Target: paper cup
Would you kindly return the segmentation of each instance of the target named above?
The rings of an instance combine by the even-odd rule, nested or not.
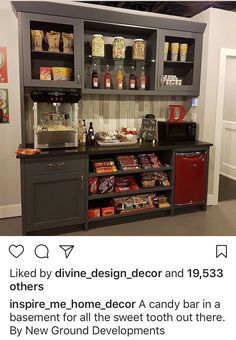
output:
[[[171,43],[171,60],[173,61],[177,61],[178,57],[179,47],[179,43]]]
[[[164,61],[168,60],[167,59],[169,47],[169,42],[165,42],[164,45]]]
[[[180,61],[185,62],[186,60],[187,52],[188,48],[188,44],[184,43],[182,44],[180,44]]]

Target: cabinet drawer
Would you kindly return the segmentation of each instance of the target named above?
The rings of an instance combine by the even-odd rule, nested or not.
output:
[[[35,159],[25,160],[25,171],[26,175],[35,175],[55,173],[72,172],[82,171],[83,173],[86,169],[86,161],[87,157],[82,155],[83,156],[66,156],[62,157],[62,156],[42,158]]]

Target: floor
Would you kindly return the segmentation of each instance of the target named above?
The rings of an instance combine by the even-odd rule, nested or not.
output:
[[[87,232],[78,232],[65,235],[70,236],[150,236],[214,236],[218,235],[231,236],[236,236],[236,199],[234,200],[226,200],[219,203],[220,205],[208,207],[207,211],[201,211],[189,214],[175,216],[173,217],[164,217],[157,219],[150,219],[150,220],[100,228],[94,229]],[[4,219],[0,220],[0,236],[9,235],[13,236],[17,235],[21,235],[21,218]]]
[[[172,217],[168,216],[168,217],[157,218],[144,221],[130,223],[94,229],[87,232],[79,232],[69,233],[64,236],[214,236],[219,235],[232,236],[236,236],[236,182],[228,178],[221,175],[220,177],[219,192],[219,202],[218,206],[214,206],[208,207],[207,211],[201,211],[189,214],[180,215]],[[0,219],[0,236],[16,236],[21,235],[21,217],[5,219]]]
[[[220,175],[219,186],[219,201],[231,200],[236,199],[236,181],[233,180],[224,176]]]

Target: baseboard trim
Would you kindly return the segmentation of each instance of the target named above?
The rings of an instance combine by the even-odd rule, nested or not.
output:
[[[216,200],[214,195],[213,194],[209,194],[207,197],[207,205],[209,206],[214,205],[218,205],[218,201]]]
[[[14,205],[0,206],[0,218],[5,218],[21,216],[21,204],[16,204]]]

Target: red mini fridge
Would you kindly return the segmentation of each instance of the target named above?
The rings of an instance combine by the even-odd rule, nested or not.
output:
[[[205,185],[206,163],[206,152],[187,152],[185,153],[176,153],[175,166],[175,205],[183,205],[203,202],[205,197]]]

